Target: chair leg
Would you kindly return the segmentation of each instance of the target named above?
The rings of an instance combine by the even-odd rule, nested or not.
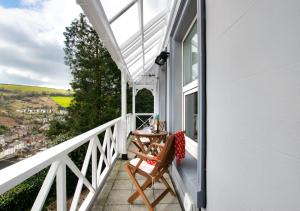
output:
[[[173,196],[176,196],[176,194],[175,194],[170,186],[166,180],[163,176],[163,174],[161,174],[159,180],[161,179],[163,183],[166,187],[166,189],[153,201],[151,205],[154,207],[166,196],[169,191]]]
[[[154,211],[154,209],[150,202],[144,193],[142,189],[136,179],[133,175],[128,166],[129,165],[125,165],[125,169],[129,175],[131,179],[134,183],[134,184],[136,187],[138,192],[145,204],[147,206],[150,211]],[[130,201],[128,198],[128,201],[131,205],[133,202],[134,201]]]
[[[163,176],[162,175],[161,179],[163,183],[173,196],[176,196],[175,192],[173,191],[169,184]]]
[[[141,187],[142,190],[144,190],[150,186],[152,182],[150,178],[148,178],[143,184]],[[139,194],[140,195],[138,191],[136,191],[132,194],[131,195],[128,200],[129,201],[133,202],[134,200],[138,198]]]
[[[167,188],[163,193],[158,196],[151,205],[154,207],[160,202],[169,191]]]

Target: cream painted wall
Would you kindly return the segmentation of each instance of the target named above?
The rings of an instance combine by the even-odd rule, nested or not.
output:
[[[206,0],[207,16],[207,131],[207,211],[246,211],[250,210],[271,211],[295,211],[300,210],[300,0],[229,0],[225,1]]]

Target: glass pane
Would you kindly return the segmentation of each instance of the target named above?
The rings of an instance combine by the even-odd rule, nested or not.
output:
[[[142,54],[142,47],[141,46],[139,47],[129,55],[125,58],[125,62],[128,63],[130,61],[131,61],[138,56]]]
[[[144,15],[144,25],[145,25],[151,20],[168,7],[170,0],[145,0],[143,1]]]
[[[132,1],[130,0],[121,0],[123,1],[117,0],[101,0],[101,3],[105,11],[106,15],[108,19],[109,20],[124,8]]]
[[[157,32],[146,41],[145,40],[145,44],[144,42],[145,49],[152,45],[155,41],[160,41],[162,37],[162,30],[160,30]]]
[[[184,75],[183,73],[184,79],[183,81],[185,85],[197,79],[198,77],[198,52],[197,33],[197,22],[195,22],[192,28],[187,37],[183,43],[183,69]]]
[[[148,63],[145,64],[145,69],[144,67],[145,71],[146,71],[151,68],[154,64],[154,58],[153,60],[148,62]]]
[[[154,46],[146,53],[145,54],[145,63],[147,63],[151,60],[154,60],[156,56],[158,56],[159,45],[158,44]]]
[[[120,46],[127,40],[132,36],[139,31],[139,26],[138,7],[136,2],[134,5],[121,16],[115,21],[111,24],[111,27],[113,31],[115,37],[117,41],[119,46]]]
[[[197,141],[197,137],[198,133],[197,129],[198,127],[198,95],[197,97],[198,92],[194,92],[194,93],[186,95],[185,98],[185,126],[186,136],[196,141]]]
[[[133,65],[129,67],[129,71],[131,75],[132,75],[138,71],[138,70],[142,69],[143,61],[141,57],[140,59],[139,59],[133,64],[131,64]]]

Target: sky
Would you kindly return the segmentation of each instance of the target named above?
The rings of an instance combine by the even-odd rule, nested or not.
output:
[[[44,86],[56,88],[70,88],[71,77],[70,70],[64,64],[64,54],[63,50],[64,44],[64,38],[63,34],[65,27],[70,25],[71,21],[75,19],[82,11],[80,7],[76,4],[76,0],[0,0],[0,83],[18,84]]]

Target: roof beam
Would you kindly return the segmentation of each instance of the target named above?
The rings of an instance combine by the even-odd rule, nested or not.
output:
[[[145,60],[145,54],[144,39],[144,26],[143,15],[144,17],[143,12],[143,0],[138,0],[139,11],[138,15],[139,13],[140,29],[141,36],[142,52],[143,68],[144,70]]]
[[[100,1],[93,0],[89,1],[85,0],[77,0],[77,2],[81,7],[91,23],[105,46],[109,52],[112,58],[115,62],[120,70],[126,74],[127,74],[129,80],[132,80],[131,74],[128,70],[127,66],[121,53],[121,51],[117,43],[109,23],[107,17],[101,4]]]
[[[111,24],[122,15],[137,2],[137,0],[133,0],[130,2],[119,12],[109,20],[109,24]]]
[[[170,4],[171,9],[170,12],[168,19],[168,23],[166,29],[165,35],[163,39],[162,46],[161,44],[161,49],[159,50],[163,50],[165,46],[169,39],[171,30],[171,26],[172,26],[175,20],[175,17],[177,16],[174,15],[178,9],[180,4],[180,0],[173,0]]]

